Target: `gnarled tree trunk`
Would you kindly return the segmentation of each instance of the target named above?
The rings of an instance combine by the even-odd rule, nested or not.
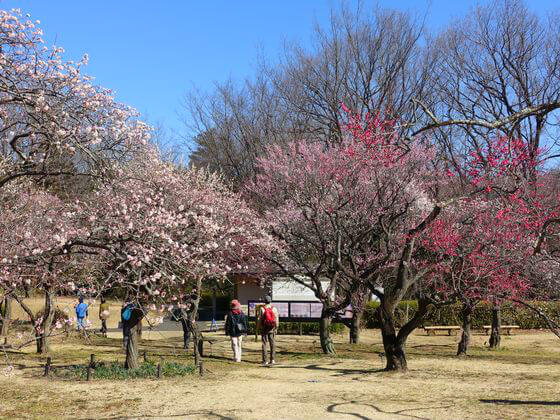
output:
[[[350,344],[355,344],[359,343],[360,333],[360,326],[362,315],[363,315],[363,311],[354,311],[352,317],[350,324]]]
[[[472,305],[464,303],[462,309],[462,334],[461,339],[458,345],[457,356],[466,356],[470,342],[472,321],[472,315],[473,309]]]
[[[193,343],[193,353],[195,361],[195,366],[199,366],[201,360],[201,356],[199,352],[199,347],[201,338],[197,323],[198,309],[200,298],[202,286],[202,279],[200,276],[197,280],[196,287],[190,297],[191,305],[188,311],[188,326],[191,332],[191,336]]]
[[[54,301],[54,294],[49,287],[45,287],[45,303],[42,322],[38,325],[39,331],[36,330],[36,335],[37,353],[48,353],[50,349],[49,348],[49,338],[54,317],[55,312]]]
[[[394,314],[385,308],[383,304],[381,304],[378,310],[378,314],[381,325],[381,330],[384,349],[387,362],[385,370],[390,371],[403,371],[407,370],[407,364],[404,346],[405,342],[401,339],[398,338],[395,327]]]
[[[139,353],[138,346],[139,340],[137,328],[132,327],[129,332],[126,349],[126,353],[125,368],[129,369],[133,369],[138,368],[138,359]]]
[[[501,340],[500,332],[501,326],[501,306],[497,303],[493,305],[492,315],[492,319],[491,332],[489,340],[489,348],[499,348]]]
[[[142,309],[135,307],[132,311],[131,315],[129,320],[123,322],[127,325],[123,325],[123,329],[126,328],[128,329],[128,338],[126,348],[126,358],[124,367],[127,369],[133,369],[138,368],[139,346],[139,340],[138,325],[141,321],[144,315]]]
[[[1,306],[2,311],[1,315],[2,317],[1,321],[0,336],[7,337],[12,317],[12,298],[8,297],[5,297],[2,305]]]
[[[330,327],[332,320],[332,316],[329,311],[325,309],[325,305],[323,303],[323,309],[321,315],[320,322],[320,341],[322,350],[324,354],[335,354],[334,345],[330,336]]]
[[[387,359],[385,370],[390,371],[403,371],[407,370],[407,363],[405,351],[406,340],[411,333],[422,323],[429,311],[429,301],[423,298],[418,300],[418,309],[413,318],[400,328],[398,335],[396,332],[394,316],[394,309],[389,305],[382,301],[377,311],[378,316],[381,324],[381,330],[386,359]]]

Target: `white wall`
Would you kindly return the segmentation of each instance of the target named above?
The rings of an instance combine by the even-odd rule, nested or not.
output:
[[[272,296],[273,300],[307,301],[318,301],[312,290],[292,280],[274,280],[272,286]],[[325,290],[330,282],[326,281],[322,282],[322,286]]]

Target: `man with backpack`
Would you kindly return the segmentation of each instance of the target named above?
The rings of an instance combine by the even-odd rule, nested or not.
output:
[[[271,304],[271,297],[267,295],[264,299],[265,304],[261,307],[257,322],[257,329],[261,332],[262,346],[262,365],[266,367],[269,363],[267,361],[267,347],[270,346],[270,365],[275,365],[275,336],[279,323],[279,318],[277,309]]]
[[[123,348],[126,350],[130,333],[130,327],[129,322],[131,318],[134,306],[132,302],[125,302],[121,309],[121,323],[123,331]]]
[[[225,329],[226,335],[230,336],[234,359],[237,362],[241,362],[242,348],[242,340],[248,329],[247,320],[247,316],[242,312],[240,303],[237,299],[231,300],[231,309],[226,316]]]

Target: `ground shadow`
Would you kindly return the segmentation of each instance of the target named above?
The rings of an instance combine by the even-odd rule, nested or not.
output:
[[[335,367],[331,368],[327,366],[329,366],[335,366],[340,362],[333,362],[325,366],[325,364],[321,365],[316,364],[302,365],[290,365],[286,366],[278,365],[273,367],[273,369],[299,369],[318,370],[328,372],[332,372],[336,375],[333,376],[340,376],[366,374],[370,374],[384,372],[384,369],[361,369],[339,368]]]
[[[393,411],[384,410],[373,404],[367,402],[351,400],[353,401],[346,401],[332,404],[327,407],[327,412],[331,413],[351,415],[362,420],[375,420],[372,418],[356,412],[356,409],[359,405],[368,407],[376,411],[377,413],[388,414],[401,417],[423,420],[429,420],[429,418],[406,413],[408,411],[412,411],[432,409],[443,409],[452,407],[453,405],[427,407],[416,407]],[[348,411],[342,411],[338,409],[342,408],[344,410],[344,407],[348,407]]]
[[[203,416],[208,419],[223,420],[238,420],[235,418],[223,415],[213,411],[207,410],[202,411],[194,411],[189,413],[168,415],[163,416],[159,415],[152,415],[130,416],[120,416],[100,418],[89,418],[86,420],[131,420],[154,419],[159,419],[163,420],[168,419],[183,418],[187,419],[193,416]]]
[[[480,399],[479,401],[483,403],[501,404],[516,405],[535,405],[556,406],[560,406],[560,401],[540,401],[536,400],[532,401],[514,400],[498,399]]]

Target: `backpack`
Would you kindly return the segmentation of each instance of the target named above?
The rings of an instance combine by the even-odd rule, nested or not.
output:
[[[129,304],[124,310],[122,314],[122,319],[123,321],[127,321],[130,320],[132,312],[132,308]]]
[[[245,324],[243,314],[238,314],[240,315],[232,315],[233,328],[236,335],[242,335],[246,333],[247,331]]]
[[[276,318],[272,306],[269,307],[265,306],[264,308],[264,312],[262,316],[262,320],[263,330],[266,334],[275,328],[276,328]]]

